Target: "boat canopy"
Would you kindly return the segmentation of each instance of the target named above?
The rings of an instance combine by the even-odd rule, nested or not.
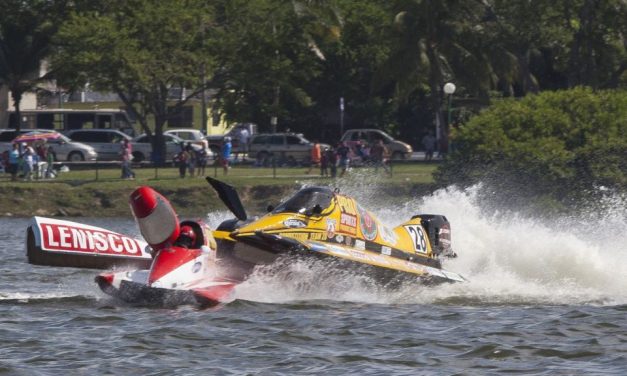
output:
[[[319,206],[321,211],[329,207],[331,204],[334,194],[330,189],[321,187],[308,187],[310,188],[305,188],[299,191],[293,196],[286,201],[277,206],[273,211],[273,214],[286,213],[294,213],[310,215],[314,211],[314,207]]]

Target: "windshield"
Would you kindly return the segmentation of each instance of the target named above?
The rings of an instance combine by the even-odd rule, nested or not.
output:
[[[273,212],[275,214],[288,212],[289,213],[295,213],[304,214],[311,213],[313,208],[318,204],[322,210],[326,209],[331,203],[333,196],[332,191],[325,188],[313,187],[311,188],[306,188],[301,190],[289,199],[275,208]]]
[[[59,135],[61,136],[57,139],[62,141],[68,143],[72,142],[72,140],[64,135],[62,134]]]

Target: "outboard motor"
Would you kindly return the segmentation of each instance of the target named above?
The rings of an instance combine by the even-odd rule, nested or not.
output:
[[[451,233],[450,224],[444,215],[434,215],[422,214],[412,217],[412,219],[420,217],[422,225],[427,232],[433,252],[436,256],[452,257],[451,258],[457,257],[456,253],[452,250],[451,243]]]

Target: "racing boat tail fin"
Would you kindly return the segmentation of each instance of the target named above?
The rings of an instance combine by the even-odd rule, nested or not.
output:
[[[247,219],[247,215],[245,210],[242,204],[239,196],[235,188],[223,182],[216,179],[209,177],[205,178],[214,189],[217,193],[219,197],[227,207],[238,219],[243,221]]]

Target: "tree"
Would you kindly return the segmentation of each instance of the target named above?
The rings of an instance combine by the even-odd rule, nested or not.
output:
[[[163,130],[166,121],[179,114],[184,104],[207,88],[201,71],[206,69],[213,78],[214,59],[206,50],[212,39],[212,9],[200,0],[167,0],[155,2],[147,0],[117,0],[95,5],[95,9],[77,13],[63,26],[56,39],[59,46],[52,61],[60,82],[72,87],[80,87],[87,83],[96,90],[115,92],[138,120],[142,128],[148,135],[153,136],[153,131],[148,125],[148,115],[154,116],[153,159],[158,163],[164,161],[165,149]]]
[[[394,41],[394,46],[387,63],[380,72],[377,86],[381,86],[390,81],[396,82],[398,97],[406,97],[418,90],[427,91],[432,110],[436,115],[435,123],[442,125],[441,146],[446,149],[448,132],[441,109],[444,97],[442,90],[444,83],[453,79],[458,85],[463,84],[465,89],[469,94],[487,98],[488,92],[494,85],[497,79],[485,46],[482,25],[487,7],[482,2],[471,0],[439,1],[435,0],[398,0],[394,7],[397,36]]]
[[[321,79],[311,81],[308,86],[314,100],[312,119],[311,123],[316,124],[316,130],[320,132],[320,125],[338,118],[340,97],[345,97],[346,115],[345,129],[357,127],[384,127],[394,122],[396,103],[388,99],[394,94],[390,87],[375,91],[372,88],[373,77],[379,66],[383,64],[390,52],[390,27],[393,20],[389,15],[389,9],[385,4],[378,2],[366,2],[340,1],[338,6],[343,22],[342,32],[339,43],[327,44],[325,50],[326,59],[322,62]],[[338,119],[330,125],[335,126],[327,130],[328,135],[339,139]]]
[[[4,0],[2,4],[2,12],[0,12],[0,85],[6,85],[11,92],[17,120],[16,128],[19,132],[21,126],[20,103],[24,94],[34,89],[38,83],[48,80],[53,72],[41,73],[41,64],[51,51],[51,40],[61,23],[68,13],[70,1],[64,0],[35,0],[31,1],[11,0]]]
[[[569,87],[584,85],[596,88],[613,88],[618,87],[620,82],[627,83],[627,78],[624,74],[627,70],[627,2],[620,0],[562,0],[555,3],[562,16],[560,25],[569,33],[570,40],[564,54],[561,58],[568,80]]]
[[[595,91],[581,87],[576,89],[553,92],[545,92],[519,100],[510,99],[499,101],[479,115],[473,118],[459,130],[456,140],[459,148],[437,169],[436,180],[442,185],[457,184],[464,186],[483,183],[487,192],[492,194],[491,199],[512,205],[529,206],[544,199],[567,206],[583,201],[594,201],[601,188],[611,191],[622,191],[627,185],[627,91]]]
[[[231,120],[256,122],[266,129],[272,117],[278,117],[286,129],[298,121],[304,108],[309,108],[314,101],[307,89],[307,83],[320,76],[322,63],[324,59],[324,45],[339,37],[339,20],[332,5],[327,2],[315,1],[263,0],[241,1],[225,1],[218,17],[221,32],[220,41],[213,53],[217,56],[222,74],[217,97],[226,114]]]

